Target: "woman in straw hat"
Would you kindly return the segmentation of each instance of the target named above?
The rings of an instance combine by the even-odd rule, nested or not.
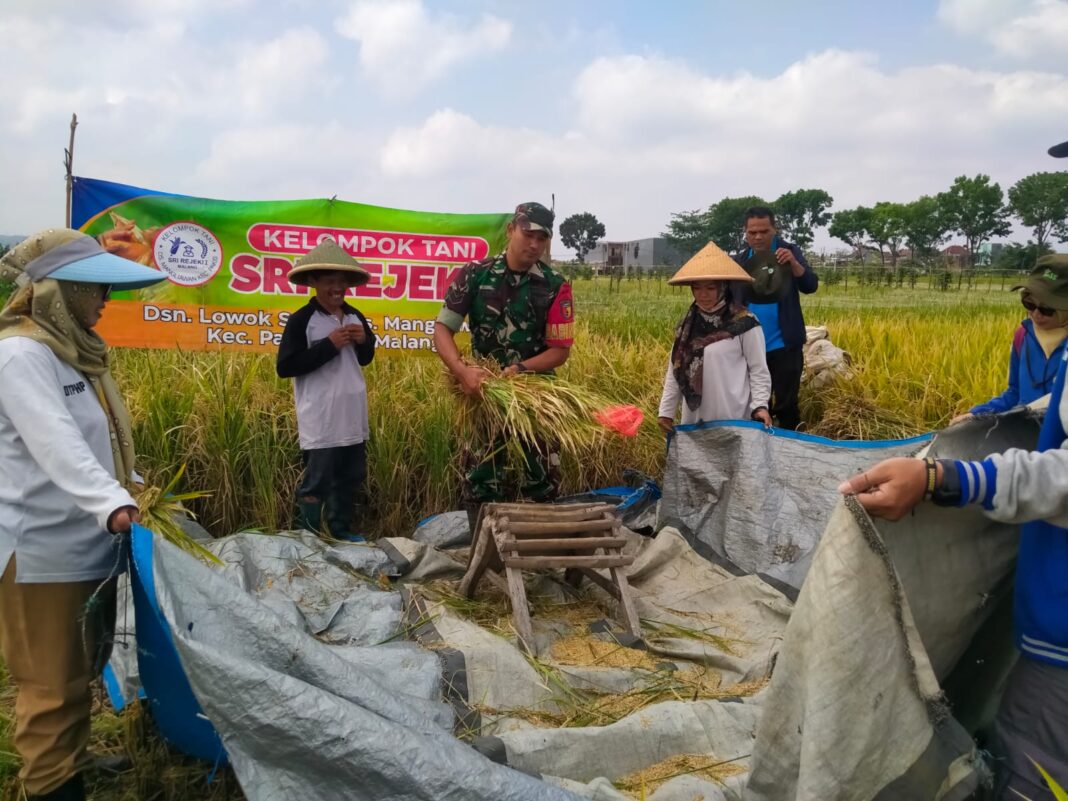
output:
[[[165,279],[164,274],[105,252],[93,238],[69,229],[50,229],[25,239],[0,260],[0,280],[16,287],[0,314],[0,648],[12,682],[17,688],[14,745],[24,761],[20,775],[30,799],[84,799],[81,771],[86,762],[90,725],[90,683],[106,663],[115,616],[115,577],[123,568],[117,534],[128,532],[139,514],[131,493],[134,457],[130,421],[121,396],[110,374],[107,345],[94,330],[112,289],[138,289]]]
[[[1041,257],[1025,283],[1011,289],[1022,290],[1020,299],[1028,315],[1016,330],[1010,353],[1008,387],[1003,393],[954,418],[950,424],[962,422],[977,414],[992,414],[1004,412],[1020,405],[1026,405],[1050,393],[1067,344],[1068,330],[1068,254],[1052,254]]]
[[[690,285],[694,301],[677,327],[658,412],[658,424],[667,435],[674,430],[674,420],[682,398],[681,422],[685,424],[722,419],[754,419],[770,427],[771,419],[768,408],[771,391],[771,380],[766,362],[764,336],[756,318],[733,300],[728,282],[754,280],[727,255],[711,241],[669,280],[670,285]]]
[[[294,378],[294,392],[300,445],[306,470],[298,491],[299,526],[318,535],[322,527],[324,506],[327,526],[333,538],[363,543],[364,537],[353,531],[353,500],[366,475],[366,442],[369,432],[367,393],[362,368],[374,358],[375,340],[367,319],[344,299],[349,288],[368,283],[369,273],[332,238],[324,238],[315,248],[297,260],[288,277],[293,284],[311,287],[316,292],[306,305],[292,314],[285,325],[277,358],[277,373],[282,378]]]

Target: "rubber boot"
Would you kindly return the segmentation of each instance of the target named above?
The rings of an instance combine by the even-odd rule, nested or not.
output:
[[[325,508],[327,523],[330,534],[334,539],[352,542],[366,542],[365,538],[352,530],[354,494],[350,488],[334,488],[328,495]]]
[[[298,513],[296,522],[298,527],[306,530],[318,536],[322,529],[322,503],[318,501],[310,501],[300,500],[298,503]]]
[[[85,801],[86,797],[83,780],[81,774],[76,774],[59,787],[46,794],[34,796],[28,796],[29,801]]]

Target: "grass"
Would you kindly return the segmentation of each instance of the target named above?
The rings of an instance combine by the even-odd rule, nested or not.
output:
[[[249,526],[272,531],[290,526],[300,465],[290,383],[276,378],[272,357],[231,353],[122,350],[114,353],[114,368],[133,417],[140,466],[151,484],[164,487],[186,465],[179,492],[204,491],[211,495],[188,500],[201,523],[218,537]],[[956,413],[1003,390],[1010,340],[1023,312],[1015,295],[993,287],[964,292],[827,286],[803,300],[807,322],[828,326],[832,340],[852,354],[859,375],[816,392],[802,392],[802,414],[812,432],[844,438],[905,437],[943,425]],[[563,454],[563,490],[568,493],[618,483],[625,466],[660,477],[665,449],[654,422],[674,326],[690,301],[687,292],[658,281],[625,281],[610,288],[606,280],[576,283],[578,327],[575,350],[560,376],[616,403],[630,403],[646,411],[646,421],[635,438],[605,437],[582,452]],[[459,498],[457,404],[433,355],[382,355],[367,370],[373,438],[368,443],[368,480],[362,520],[373,535],[408,535],[419,518],[457,506]],[[221,801],[241,797],[231,776],[207,786],[207,767],[170,755],[136,706],[119,717],[101,709],[94,722],[93,747],[106,751],[125,750],[134,759],[134,769],[115,778],[95,780],[91,796],[99,801],[177,799]],[[561,714],[574,726],[615,719],[656,700],[738,694],[749,688],[718,688],[705,678],[674,675],[624,700],[561,695]],[[0,673],[0,801],[16,798],[12,690]],[[484,603],[468,611],[490,623],[503,623],[499,609]],[[705,639],[727,651],[729,641],[695,629]],[[688,636],[686,631],[671,630],[661,636]]]

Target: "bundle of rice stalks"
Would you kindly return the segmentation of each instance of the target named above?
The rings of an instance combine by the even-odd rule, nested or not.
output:
[[[502,453],[509,466],[522,466],[527,451],[547,453],[557,447],[563,453],[580,454],[597,446],[603,439],[606,429],[613,429],[626,436],[636,433],[641,412],[635,408],[615,405],[586,387],[556,377],[533,373],[520,373],[505,378],[495,363],[479,360],[475,364],[490,374],[481,384],[481,394],[474,396],[462,395],[454,380],[451,384],[461,398],[458,426],[466,442],[485,447],[491,444],[497,449],[492,455]]]
[[[175,490],[185,470],[184,463],[165,487],[146,484],[135,495],[141,518],[141,525],[152,531],[180,549],[207,562],[221,566],[225,564],[214,554],[187,534],[176,520],[177,516],[191,515],[182,503],[204,497],[209,493],[194,491],[176,494]]]

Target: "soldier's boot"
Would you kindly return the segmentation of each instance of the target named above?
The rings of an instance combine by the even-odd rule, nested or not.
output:
[[[353,531],[353,516],[354,494],[351,488],[345,487],[335,487],[328,494],[325,507],[327,523],[331,536],[335,539],[353,542],[366,542],[365,538]]]
[[[298,527],[306,530],[318,536],[322,529],[322,502],[318,500],[310,500],[306,498],[302,498],[298,500],[298,513],[296,523]]]

